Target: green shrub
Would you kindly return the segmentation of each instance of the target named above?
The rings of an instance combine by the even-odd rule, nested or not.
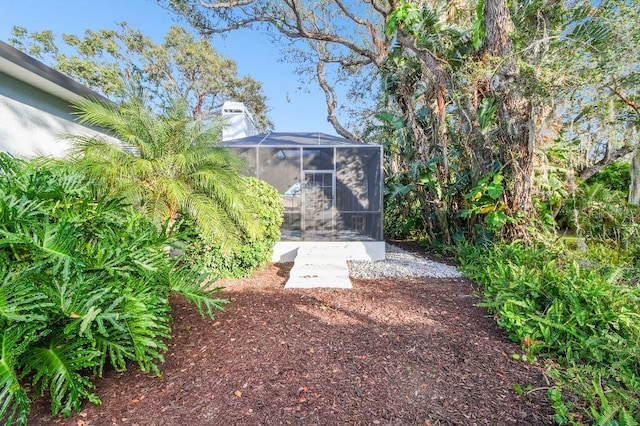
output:
[[[248,177],[245,181],[249,191],[253,196],[253,201],[257,207],[258,215],[255,219],[258,223],[258,237],[253,239],[245,235],[239,244],[228,249],[224,249],[222,243],[209,243],[195,234],[187,249],[187,258],[207,271],[220,277],[235,277],[248,276],[257,268],[263,265],[271,259],[274,245],[279,240],[284,210],[281,197],[277,190],[267,183],[256,178]]]
[[[482,304],[496,314],[497,320],[513,340],[521,343],[528,359],[533,360],[537,356],[552,358],[561,366],[555,373],[558,385],[566,387],[580,400],[572,406],[584,417],[599,421],[608,417],[622,421],[626,418],[640,420],[640,357],[640,287],[635,283],[627,285],[620,265],[608,263],[597,254],[587,259],[562,247],[554,248],[540,244],[532,246],[515,243],[510,245],[495,245],[490,250],[466,246],[461,257],[466,275],[484,285],[484,299]],[[560,423],[571,420],[570,416],[563,414],[557,419]],[[555,388],[553,395],[557,397],[562,392]]]
[[[630,166],[630,162],[615,162],[608,165],[599,172],[594,175],[585,182],[589,185],[600,184],[609,190],[618,191],[625,193],[628,193],[631,181]]]
[[[640,209],[627,203],[627,193],[611,190],[601,183],[595,183],[591,185],[582,183],[572,198],[567,199],[558,216],[558,224],[564,230],[577,237],[582,238],[608,240],[617,247],[624,250],[637,250],[640,239]]]
[[[92,196],[90,183],[81,175],[64,168],[47,168],[0,154],[0,419],[9,424],[24,424],[29,411],[29,399],[23,383],[26,377],[31,377],[35,393],[50,395],[52,413],[67,415],[78,410],[83,400],[99,403],[87,374],[92,372],[100,376],[107,364],[118,370],[125,370],[128,362],[136,362],[142,370],[158,373],[167,346],[163,341],[170,336],[169,292],[182,294],[197,305],[201,313],[219,309],[225,301],[211,297],[218,289],[201,289],[203,276],[196,271],[177,267],[170,259],[167,248],[171,239],[141,214],[120,200]]]

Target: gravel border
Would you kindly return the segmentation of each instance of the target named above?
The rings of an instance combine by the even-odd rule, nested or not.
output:
[[[458,271],[455,267],[423,258],[392,245],[386,243],[386,259],[381,261],[349,261],[348,264],[351,278],[369,279],[403,277],[411,277],[415,278],[422,277],[445,278],[462,278],[463,274]]]

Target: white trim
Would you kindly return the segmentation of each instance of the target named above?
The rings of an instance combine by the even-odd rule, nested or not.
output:
[[[293,262],[300,247],[318,247],[329,250],[333,253],[339,253],[344,256],[346,260],[355,260],[376,261],[385,259],[385,241],[284,241],[280,241],[275,244],[272,259],[273,262]]]

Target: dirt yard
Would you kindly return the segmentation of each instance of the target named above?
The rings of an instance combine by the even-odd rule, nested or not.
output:
[[[522,349],[508,339],[484,309],[476,307],[476,287],[465,279],[406,279],[354,280],[354,290],[283,290],[290,264],[270,264],[251,278],[219,282],[226,287],[221,296],[233,300],[214,320],[201,318],[195,309],[178,299],[172,301],[175,324],[161,378],[140,372],[135,366],[125,373],[109,372],[95,383],[103,405],[85,404],[82,412],[67,419],[51,418],[47,401],[40,399],[33,404],[29,425],[64,425],[83,426],[116,425],[540,425],[552,424],[553,412],[546,397],[547,383],[539,368],[511,358]],[[538,389],[519,396],[514,385]]]

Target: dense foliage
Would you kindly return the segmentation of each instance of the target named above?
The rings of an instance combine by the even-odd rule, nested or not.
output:
[[[640,197],[640,134],[639,68],[632,58],[640,56],[640,3],[631,0],[551,2],[492,0],[440,2],[384,0],[319,2],[260,0],[199,1],[191,0],[157,0],[185,18],[205,34],[224,33],[256,24],[285,41],[284,48],[317,82],[326,96],[328,119],[339,134],[356,139],[362,134],[339,123],[339,86],[346,82],[349,101],[360,109],[354,121],[367,124],[374,115],[377,122],[362,139],[385,144],[385,216],[387,235],[398,238],[411,237],[451,250],[457,243],[467,275],[484,284],[484,302],[513,339],[522,343],[525,361],[548,363],[554,382],[550,392],[558,423],[639,424],[639,343],[640,214],[636,205]],[[268,258],[269,238],[274,237],[280,215],[275,194],[261,230],[247,226],[261,213],[244,196],[234,171],[223,167],[226,162],[188,154],[198,137],[172,102],[160,104],[179,114],[154,117],[141,107],[126,119],[135,127],[121,127],[120,116],[114,113],[111,127],[133,150],[92,143],[85,144],[84,158],[92,161],[93,178],[117,190],[153,216],[157,227],[188,217],[195,229],[186,242],[189,257],[219,275],[239,275]],[[123,59],[122,51],[135,52],[147,67],[128,67],[142,87],[159,89],[169,69],[152,57],[149,43],[125,25],[122,33],[90,33],[82,40],[69,36],[66,41],[94,59],[111,49]],[[177,54],[172,63],[185,71],[195,64],[179,51],[208,55],[208,50],[176,28],[162,51]],[[198,164],[224,172],[223,186],[211,185],[212,175],[192,174],[190,167]],[[95,61],[66,62],[63,54],[57,62],[92,78]],[[33,46],[43,46],[58,54],[50,34],[35,34]],[[219,215],[210,215],[200,194],[216,199]],[[121,82],[108,66],[101,69],[108,85]],[[360,107],[377,95],[377,115]],[[104,126],[85,111],[87,122]],[[54,270],[67,276],[66,262]],[[126,50],[115,49],[113,42],[125,42]],[[371,89],[374,79],[381,83],[379,93]],[[12,245],[11,256],[22,256]],[[625,159],[635,152],[630,167]],[[186,84],[188,94],[198,87]]]
[[[188,217],[196,225],[200,235],[209,242],[219,242],[227,248],[239,243],[244,236],[256,239],[259,235],[255,219],[259,208],[251,202],[251,196],[239,173],[240,161],[238,157],[220,146],[220,127],[199,119],[192,119],[187,113],[187,102],[183,99],[174,100],[161,112],[155,112],[139,97],[134,95],[119,107],[90,100],[81,101],[77,105],[81,122],[105,129],[118,138],[122,143],[91,136],[75,136],[74,156],[76,164],[92,177],[105,193],[115,193],[141,209],[158,225],[167,224],[171,227],[182,216]]]
[[[572,250],[560,244],[527,246],[519,243],[508,245],[497,245],[489,249],[467,247],[461,256],[466,276],[484,284],[483,304],[496,314],[497,321],[509,334],[512,339],[523,344],[523,359],[533,362],[540,356],[548,359],[556,385],[549,392],[556,409],[556,421],[561,424],[591,418],[599,424],[636,424],[640,417],[640,291],[636,279],[630,280],[631,274],[637,277],[640,267],[636,262],[634,275],[625,269],[631,264],[629,257],[605,247],[594,245],[580,251]],[[568,395],[564,401],[560,398],[564,392]]]
[[[599,172],[585,181],[589,185],[600,184],[607,190],[612,191],[616,191],[624,193],[628,191],[631,184],[630,164],[626,162],[619,162],[608,165]]]
[[[212,297],[218,289],[203,286],[206,275],[176,264],[169,254],[171,240],[165,232],[123,201],[106,195],[96,196],[91,183],[82,175],[63,167],[44,167],[0,154],[0,418],[10,424],[25,424],[30,402],[25,386],[27,380],[32,381],[34,392],[49,394],[53,414],[68,414],[78,410],[83,400],[99,403],[90,378],[91,373],[100,376],[107,365],[118,370],[125,370],[130,362],[135,362],[142,370],[158,373],[166,348],[165,339],[170,336],[170,319],[168,297],[171,292],[182,294],[210,316],[227,301]]]
[[[300,69],[312,75],[326,95],[328,118],[340,135],[392,144],[394,155],[388,158],[388,177],[406,173],[408,183],[400,183],[404,192],[390,191],[400,197],[406,196],[411,209],[408,219],[428,231],[426,237],[450,243],[457,232],[475,233],[475,221],[456,221],[456,216],[467,208],[464,197],[487,175],[501,169],[503,182],[503,213],[513,219],[499,232],[508,238],[525,237],[527,221],[535,215],[535,188],[531,185],[540,152],[561,143],[574,151],[567,165],[570,172],[584,179],[638,147],[638,70],[634,63],[619,59],[638,57],[638,2],[615,0],[598,5],[582,0],[571,2],[512,2],[501,0],[438,2],[379,0],[371,2],[319,2],[256,0],[217,1],[206,4],[192,0],[157,0],[172,9],[202,32],[216,34],[254,26],[271,33],[291,60],[304,62]],[[353,123],[371,123],[371,117],[393,125],[380,133],[363,135],[358,126],[344,127],[338,117],[339,110],[354,112]],[[406,188],[426,171],[435,176],[422,195]],[[373,81],[380,82],[380,91],[371,90]],[[366,102],[377,95],[378,106]],[[398,212],[408,212],[406,204]],[[563,189],[571,190],[570,180]]]
[[[252,203],[256,204],[256,209],[260,211],[257,220],[260,228],[258,232],[261,237],[257,239],[252,239],[247,236],[243,237],[241,242],[225,251],[220,242],[210,242],[196,236],[186,251],[187,258],[214,275],[222,277],[238,277],[247,276],[257,268],[263,265],[271,259],[274,245],[280,238],[280,228],[282,224],[284,209],[281,197],[277,190],[267,183],[256,178],[250,177],[244,179],[244,183],[252,197]]]
[[[640,210],[626,202],[626,193],[614,190],[621,185],[615,176],[629,167],[607,167],[587,183],[582,183],[561,207],[556,222],[540,223],[530,245],[519,242],[506,245],[498,242],[485,247],[465,245],[460,253],[466,275],[484,285],[483,304],[495,313],[497,321],[509,334],[512,339],[522,344],[523,354],[516,354],[531,363],[542,357],[555,384],[548,392],[556,411],[555,419],[560,424],[581,424],[592,421],[604,425],[636,425],[640,420],[640,288]]]
[[[637,301],[639,214],[636,206],[640,197],[639,70],[636,59],[640,54],[640,3],[631,0],[551,2],[492,0],[444,2],[440,1],[394,0],[317,2],[258,0],[213,1],[206,4],[193,0],[160,0],[202,31],[218,34],[255,25],[284,37],[283,50],[295,59],[313,64],[300,67],[312,75],[326,95],[329,120],[341,136],[379,142],[385,145],[385,230],[389,237],[418,239],[451,251],[456,244],[466,248],[463,257],[469,274],[486,285],[486,300],[510,335],[521,341],[540,343],[526,345],[529,356],[541,355],[561,362],[551,396],[560,422],[611,424],[638,424]],[[373,115],[378,122],[364,134],[341,125],[336,115],[340,108],[340,84],[350,84],[346,97],[360,108],[370,98],[373,78],[381,83],[376,111],[358,111],[354,121],[367,124]],[[574,408],[563,404],[562,389],[575,393]],[[624,162],[635,151],[631,166],[605,166]]]

